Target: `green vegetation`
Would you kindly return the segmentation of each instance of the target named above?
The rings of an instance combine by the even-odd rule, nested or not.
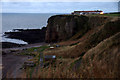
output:
[[[105,16],[120,16],[120,14],[102,14]]]
[[[35,47],[27,49],[27,51],[31,51],[30,52],[37,50],[35,51],[41,52],[45,50],[45,49],[50,47],[46,46],[41,46],[39,47]]]
[[[39,47],[35,47],[24,50],[20,53],[16,55],[25,55],[34,56],[35,57],[37,55],[39,55],[37,54],[43,51],[48,48],[50,47],[46,46],[41,46]]]
[[[24,50],[22,50],[24,51],[18,54],[21,55],[27,55],[34,56],[32,57],[34,58],[29,60],[35,62],[35,66],[33,67],[27,67],[26,70],[27,76],[25,77],[32,78],[32,72],[33,74],[35,67],[36,69],[37,64],[38,66],[40,62],[40,57],[44,57],[43,56],[41,53],[46,49],[50,47],[47,46],[42,46],[38,47],[35,47]]]
[[[120,14],[92,14],[92,16],[106,16],[115,17],[120,16]]]

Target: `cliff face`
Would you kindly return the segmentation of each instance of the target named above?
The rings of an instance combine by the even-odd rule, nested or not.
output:
[[[71,15],[57,15],[50,17],[48,20],[48,22],[46,34],[46,39],[45,37],[46,42],[56,42],[70,39],[72,37],[76,34],[78,34],[74,37],[76,38],[74,39],[79,38],[83,35],[89,30],[92,28],[100,26],[106,22],[107,21],[107,17],[101,17],[93,16],[91,17],[87,16]]]
[[[75,34],[79,31],[86,28],[84,26],[85,24],[88,20],[88,18],[84,16],[79,16],[75,15],[77,16],[71,15],[55,15],[57,16],[53,16],[48,19],[48,22],[46,34],[46,42],[55,42],[65,40],[69,38]]]

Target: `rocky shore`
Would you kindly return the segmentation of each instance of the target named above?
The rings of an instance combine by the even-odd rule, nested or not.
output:
[[[1,45],[2,43],[2,48],[8,48],[21,47],[26,45],[24,44],[19,44],[7,42],[4,42],[0,43]]]
[[[43,42],[45,41],[46,27],[41,28],[43,29],[14,29],[13,32],[5,32],[4,35],[5,37],[13,39],[17,39],[22,40],[26,42],[28,42],[28,44],[34,43],[38,43]]]

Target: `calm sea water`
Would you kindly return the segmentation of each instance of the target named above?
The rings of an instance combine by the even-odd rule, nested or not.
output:
[[[2,16],[2,32],[1,37],[3,33],[6,32],[11,31],[13,29],[41,29],[42,27],[47,25],[47,21],[50,16],[58,14],[56,13],[50,13],[52,14],[48,13],[43,14],[41,13],[3,13]],[[2,42],[10,42],[22,44],[27,44],[27,42],[21,41],[23,40],[11,39],[3,37],[2,37]]]

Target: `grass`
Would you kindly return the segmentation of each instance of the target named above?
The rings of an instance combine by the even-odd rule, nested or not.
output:
[[[28,55],[33,56],[33,59],[28,60],[31,61],[35,62],[36,65],[33,67],[28,67],[25,72],[27,75],[26,77],[28,78],[32,78],[32,73],[33,75],[34,69],[35,69],[38,64],[39,66],[39,62],[41,55],[42,57],[41,53],[46,49],[50,47],[47,46],[39,46],[41,47],[36,47],[30,48],[26,50],[25,50],[21,53],[18,55]]]
[[[119,72],[120,69],[118,65],[120,65],[119,62],[120,58],[119,60],[120,53],[119,55],[119,50],[120,46],[119,43],[120,31],[119,34],[117,34],[112,37],[108,38],[102,42],[98,44],[95,48],[90,49],[84,56],[81,61],[80,68],[81,69],[77,70],[82,72],[80,73],[83,77],[87,77],[86,76],[88,77],[101,78],[116,78],[120,77]],[[79,59],[74,62],[78,61],[79,63]]]
[[[39,53],[44,51],[46,49],[50,47],[47,46],[42,46],[38,47],[34,47],[24,50],[18,54],[16,55],[25,55],[34,56],[34,57],[39,54]]]
[[[46,46],[39,46],[41,47],[36,47],[30,48],[26,51],[32,51],[32,52],[36,50],[36,51],[41,52],[45,50],[45,49],[50,47]]]
[[[54,64],[50,64],[48,67],[44,68],[39,68],[38,70],[38,74],[36,77],[35,72],[36,74],[35,70],[33,74],[34,76],[32,77],[37,78],[80,78],[80,76],[79,72],[76,72],[71,69],[73,68],[70,68],[70,66],[73,61],[73,59],[57,59],[55,63]]]
[[[114,17],[118,17],[116,16],[120,17],[120,14],[92,14],[92,16],[105,16]]]
[[[49,63],[47,67],[43,68],[39,67],[36,73],[36,68],[37,68],[39,64],[39,60],[41,56],[41,55],[40,53],[44,51],[50,51],[54,52],[54,50],[47,49],[50,47],[46,46],[40,46],[42,47],[32,48],[25,51],[30,51],[32,54],[32,52],[37,55],[34,56],[34,59],[31,60],[34,61],[36,60],[36,66],[32,67],[33,68],[28,67],[25,72],[26,73],[26,77],[29,78],[71,78],[69,77],[74,78],[79,78],[80,76],[80,74],[75,72],[75,71],[73,72],[71,64],[74,60],[75,59],[67,58],[63,58],[61,55],[60,57],[55,60],[57,61],[50,63],[52,62],[47,61],[49,62],[45,62],[45,63]],[[58,47],[57,50],[63,49],[64,51],[64,47],[66,49],[68,48],[65,46],[61,47]],[[35,53],[34,49],[38,49],[37,50]]]
[[[29,76],[30,74],[30,78],[32,78],[32,74],[35,68],[34,66],[33,69],[32,67],[29,73],[30,73]]]
[[[46,49],[45,51],[42,52],[46,55],[56,55],[56,57],[69,58],[73,55],[69,55],[67,52],[75,46],[77,45],[72,45],[74,46],[64,46],[57,48],[53,49],[55,50],[51,50],[47,49],[49,50]]]
[[[120,14],[103,14],[103,16],[120,16]]]

